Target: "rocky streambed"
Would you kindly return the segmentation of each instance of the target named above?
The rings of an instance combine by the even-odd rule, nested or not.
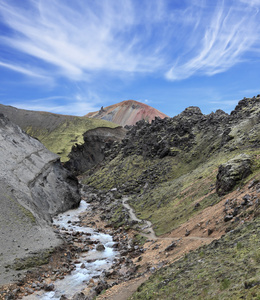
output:
[[[87,286],[94,287],[94,279],[100,278],[101,274],[110,269],[116,257],[118,258],[120,254],[114,248],[115,244],[111,235],[106,233],[99,232],[90,227],[86,227],[81,225],[80,215],[89,209],[89,204],[82,200],[79,208],[75,210],[71,210],[59,215],[58,217],[54,219],[54,225],[59,231],[68,244],[74,245],[76,253],[75,258],[72,262],[72,270],[70,270],[66,276],[62,276],[53,283],[48,284],[39,292],[33,293],[33,295],[26,296],[22,299],[64,299],[73,297],[73,295],[79,292]]]
[[[82,200],[78,209],[71,210],[59,215],[53,221],[53,225],[56,233],[64,241],[64,245],[50,257],[50,264],[27,271],[27,277],[20,280],[17,285],[12,285],[3,295],[3,299],[22,299],[26,300],[35,299],[93,299],[104,290],[109,288],[115,285],[141,275],[136,273],[137,268],[133,262],[133,258],[140,256],[144,250],[141,247],[134,244],[132,237],[127,234],[123,228],[114,229],[101,220],[102,218],[97,209],[97,203],[88,203]],[[87,199],[91,199],[88,194]]]

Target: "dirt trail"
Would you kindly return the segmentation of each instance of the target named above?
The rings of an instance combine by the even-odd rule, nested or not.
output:
[[[134,209],[127,203],[128,199],[128,197],[124,197],[122,201],[123,206],[129,211],[130,218],[133,220],[143,224],[143,226],[141,228],[140,234],[152,240],[170,240],[175,241],[180,239],[181,237],[157,237],[153,229],[153,225],[150,221],[146,220],[139,219],[136,215]],[[212,241],[216,238],[203,237],[195,236],[187,236],[183,238],[190,240],[208,241]]]
[[[138,257],[134,259],[134,263],[138,266],[138,272],[141,276],[115,286],[109,289],[103,294],[97,297],[98,300],[126,300],[133,294],[142,283],[146,281],[155,270],[160,268],[179,259],[189,252],[196,249],[204,244],[208,244],[216,238],[197,236],[184,236],[184,234],[177,234],[171,236],[172,232],[170,234],[160,237],[156,236],[150,221],[138,219],[133,209],[127,202],[128,198],[124,197],[122,203],[123,205],[129,212],[131,219],[143,224],[140,234],[148,238],[144,246],[145,250],[141,258]],[[171,249],[167,250],[174,240],[177,244]]]

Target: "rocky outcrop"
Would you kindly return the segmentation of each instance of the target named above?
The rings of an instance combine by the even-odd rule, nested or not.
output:
[[[199,149],[194,152],[198,152],[199,156],[202,147],[205,151],[209,145],[213,146],[220,138],[225,128],[225,123],[229,116],[224,112],[219,110],[215,113],[211,113],[210,115],[203,115],[198,107],[188,107],[181,114],[173,118],[168,118],[162,119],[157,117],[150,124],[144,121],[140,121],[130,129],[122,143],[122,148],[125,156],[135,154],[150,158],[157,157],[162,158],[166,156],[174,156],[179,155],[181,151],[186,153],[193,149]],[[198,136],[203,134],[203,143],[198,142]]]
[[[30,251],[34,252],[60,243],[49,226],[51,221],[52,216],[58,213],[78,206],[80,199],[77,180],[68,170],[64,169],[59,161],[59,157],[49,151],[37,140],[29,136],[25,133],[16,125],[10,122],[2,113],[0,116],[0,164],[1,168],[0,177],[0,194],[1,214],[0,218],[1,244],[0,252],[2,261],[6,261],[21,257]]]
[[[108,128],[104,127],[87,131],[84,135],[84,144],[74,146],[69,156],[70,160],[63,165],[72,171],[76,175],[82,174],[86,171],[99,164],[105,158],[105,153],[109,152],[113,144],[114,148],[124,137],[127,131],[127,130],[121,127],[113,128]],[[116,150],[112,152],[116,155]]]
[[[151,158],[157,157],[162,158],[166,156],[178,156],[182,153],[186,155],[192,151],[190,159],[194,159],[202,156],[207,157],[211,156],[214,152],[218,152],[223,150],[232,151],[249,147],[260,147],[260,96],[244,99],[240,101],[234,111],[229,115],[222,110],[218,110],[214,113],[203,115],[199,108],[194,106],[186,108],[182,113],[172,118],[166,118],[162,119],[157,117],[150,123],[143,120],[140,121],[130,128],[122,142],[121,148],[125,156],[136,154]]]
[[[226,163],[219,166],[218,174],[217,175],[216,190],[219,196],[225,195],[226,194],[232,190],[241,180],[245,178],[252,173],[251,168],[252,162],[250,156],[243,154],[241,154],[230,160]]]
[[[143,103],[137,101],[131,100],[128,100],[103,108],[103,105],[100,110],[96,112],[92,112],[86,115],[86,117],[106,120],[123,126],[128,125],[135,125],[137,121],[144,120],[150,122],[156,117],[164,118],[168,116],[164,114],[156,109],[149,106]]]

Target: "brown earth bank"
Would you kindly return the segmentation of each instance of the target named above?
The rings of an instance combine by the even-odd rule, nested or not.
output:
[[[109,226],[106,222],[102,221],[103,217],[106,212],[106,205],[102,204],[97,197],[93,202],[93,194],[86,192],[83,196],[87,201],[91,199],[91,209],[83,213],[80,217],[80,226],[86,226],[94,228],[98,231],[111,234],[117,248],[121,255],[114,263],[110,270],[105,272],[101,277],[90,280],[87,287],[82,294],[75,295],[75,299],[92,299],[98,295],[97,299],[116,300],[129,298],[137,289],[139,285],[148,279],[150,275],[158,269],[171,263],[182,257],[187,253],[213,241],[231,230],[256,216],[260,193],[259,184],[255,184],[253,179],[248,185],[225,196],[217,204],[207,208],[181,226],[167,234],[151,239],[147,239],[143,245],[139,245],[140,235],[147,233],[144,228],[141,232],[128,228],[120,227],[116,229]],[[81,236],[72,234],[68,236],[62,236],[64,243],[55,249],[49,258],[48,263],[39,267],[28,270],[25,277],[21,278],[17,283],[3,286],[0,290],[0,299],[20,299],[24,296],[40,290],[50,290],[54,288],[55,280],[63,278],[73,270],[79,254],[87,244],[81,242]],[[235,218],[228,218],[237,206],[241,208]],[[91,243],[88,248],[94,247]]]

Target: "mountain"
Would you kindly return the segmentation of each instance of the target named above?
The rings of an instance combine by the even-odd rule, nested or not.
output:
[[[30,260],[32,255],[28,255],[34,253],[36,261],[40,261],[40,257],[37,258],[38,252],[50,251],[50,248],[58,245],[62,242],[55,234],[51,226],[51,217],[57,214],[79,205],[80,197],[78,187],[78,181],[69,171],[62,167],[58,156],[48,150],[37,140],[24,133],[19,127],[7,119],[4,115],[0,114],[0,138],[1,142],[0,151],[0,163],[1,167],[0,178],[0,231],[1,235],[0,274],[0,280],[1,284],[10,281],[17,272],[7,267],[14,264],[26,257]]]
[[[0,104],[0,113],[2,113],[10,119],[14,123],[21,127],[25,132],[41,141],[49,150],[57,154],[61,157],[61,161],[65,162],[69,160],[68,156],[71,151],[71,148],[77,144],[79,145],[83,143],[83,134],[89,130],[99,127],[106,127],[113,128],[118,127],[118,125],[102,120],[91,119],[84,117],[80,117],[65,115],[55,114],[47,112],[30,111]]]
[[[95,112],[87,113],[86,117],[90,118],[106,120],[123,126],[128,125],[133,125],[140,120],[144,120],[150,122],[156,117],[164,118],[168,116],[154,108],[151,107],[143,103],[133,100],[128,100],[103,108],[102,106],[99,111]]]

